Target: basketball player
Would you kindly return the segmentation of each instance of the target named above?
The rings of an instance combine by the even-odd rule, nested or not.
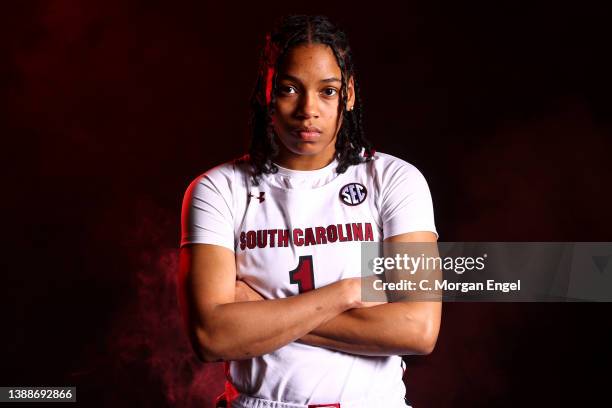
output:
[[[226,393],[217,406],[299,408],[313,407],[372,408],[406,408],[401,355],[430,353],[436,343],[442,310],[440,302],[385,303],[365,302],[360,298],[360,242],[437,242],[432,203],[427,183],[416,167],[394,156],[374,151],[364,136],[360,98],[350,50],[345,35],[322,16],[290,16],[283,19],[267,39],[252,100],[252,142],[249,154],[218,166],[197,177],[188,187],[183,200],[179,288],[182,311],[194,350],[204,362],[226,361]]]

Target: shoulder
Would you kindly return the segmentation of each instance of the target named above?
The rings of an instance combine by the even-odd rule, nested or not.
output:
[[[373,158],[375,160],[371,161],[376,165],[380,167],[385,167],[389,166],[396,167],[416,168],[414,165],[405,160],[387,153],[376,151]]]
[[[413,164],[405,160],[389,154],[377,151],[374,155],[372,161],[368,162],[371,175],[375,177],[380,182],[384,184],[396,180],[403,183],[407,182],[424,183],[425,179],[421,171]]]
[[[231,198],[233,192],[245,185],[250,173],[250,164],[248,158],[248,154],[222,163],[215,166],[205,171],[192,179],[185,191],[185,199],[195,197],[203,196],[207,197],[214,196],[224,196],[227,200]]]
[[[237,178],[242,174],[248,174],[250,167],[248,155],[244,155],[219,164],[201,173],[192,180],[188,188],[194,188],[196,185],[204,183],[212,184],[216,185],[221,184],[221,185],[226,184],[232,185]]]
[[[420,170],[414,165],[404,160],[388,154],[377,153],[372,164],[377,175],[375,183],[379,190],[380,204],[380,212],[383,225],[384,239],[392,236],[419,231],[432,231],[437,235],[434,219],[432,199],[428,184]]]

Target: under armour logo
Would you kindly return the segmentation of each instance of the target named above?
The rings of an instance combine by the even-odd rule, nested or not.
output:
[[[264,194],[265,196],[265,192],[260,192],[258,197],[253,196],[252,194],[248,193],[247,198],[248,196],[248,200],[250,203],[250,198],[257,198],[261,204],[265,199]]]

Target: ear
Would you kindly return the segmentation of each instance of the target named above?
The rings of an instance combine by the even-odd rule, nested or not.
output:
[[[354,80],[353,76],[351,76],[348,81],[347,98],[347,105],[346,109],[348,110],[352,108],[354,108],[355,98]]]

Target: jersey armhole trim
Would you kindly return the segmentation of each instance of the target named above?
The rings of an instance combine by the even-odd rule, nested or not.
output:
[[[232,199],[232,229],[233,243],[234,247],[233,251],[236,252],[237,243],[236,240],[236,214],[237,208],[235,196],[234,191],[236,187],[235,182],[236,184],[236,168],[237,164],[235,160],[232,163],[232,181],[230,186],[230,190]]]

